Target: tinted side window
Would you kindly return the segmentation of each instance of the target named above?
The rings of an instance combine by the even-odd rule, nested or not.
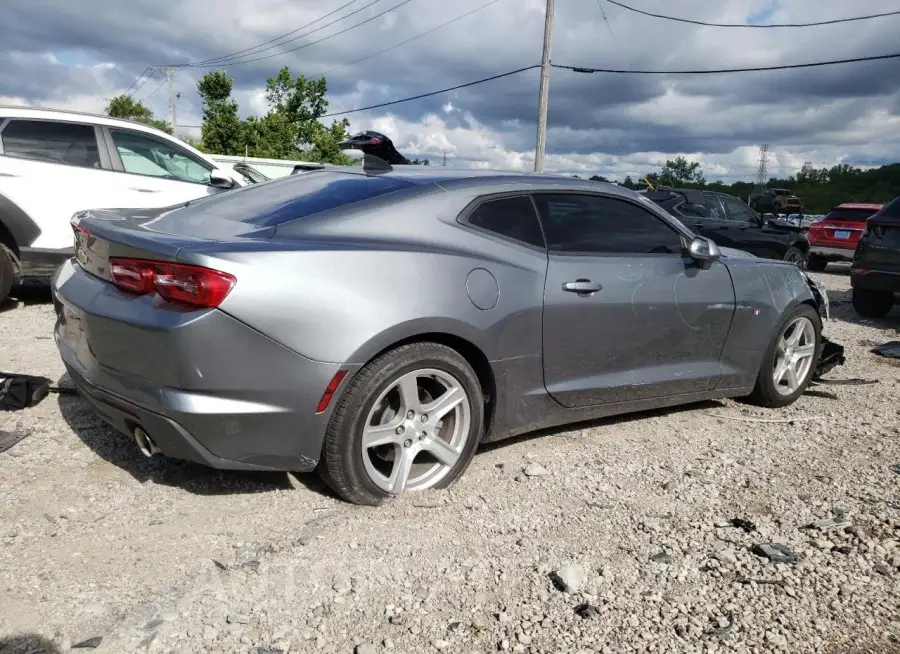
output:
[[[725,220],[726,216],[725,212],[720,202],[719,198],[716,194],[708,192],[704,192],[705,206],[709,212],[709,217],[718,220]]]
[[[756,222],[756,215],[748,206],[741,202],[732,198],[723,195],[721,198],[727,210],[729,220],[740,222]]]
[[[571,194],[538,194],[535,198],[543,223],[549,249],[558,252],[572,252],[618,254],[682,254],[683,244],[679,233],[655,215],[639,206],[623,200],[598,196]]]
[[[62,123],[47,121],[12,120],[5,126],[2,136],[4,155],[91,168],[101,167],[94,127],[89,125]]]
[[[528,196],[518,196],[487,201],[477,207],[468,217],[466,222],[474,227],[526,244],[543,248],[545,245],[542,231],[531,200]]]

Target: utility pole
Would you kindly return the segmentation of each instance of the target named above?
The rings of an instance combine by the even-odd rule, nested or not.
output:
[[[546,147],[546,139],[551,61],[551,46],[555,8],[555,0],[546,0],[545,22],[539,98],[538,119],[535,158],[534,171],[539,172],[543,170],[544,159]]]
[[[760,192],[766,187],[768,180],[767,173],[767,169],[769,149],[769,144],[762,144],[760,147],[759,164],[757,174],[757,185]]]
[[[172,79],[176,69],[172,67],[157,66],[156,69],[160,71],[165,75],[168,88],[170,111],[170,120],[172,127],[173,136],[177,136],[176,100],[176,95],[173,88]]]
[[[447,150],[443,150],[442,152],[443,156],[442,162],[442,166],[446,167],[447,163]]]

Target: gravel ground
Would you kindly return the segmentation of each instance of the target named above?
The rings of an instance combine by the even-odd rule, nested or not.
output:
[[[144,459],[131,442],[106,428],[76,397],[51,396],[35,409],[0,416],[2,428],[31,434],[0,457],[0,652],[64,651],[81,643],[106,652],[363,652],[570,652],[900,652],[900,479],[900,364],[868,353],[872,346],[898,338],[900,309],[883,321],[862,321],[851,311],[846,269],[816,275],[830,288],[836,320],[826,326],[826,334],[847,347],[848,362],[830,377],[876,380],[876,385],[822,385],[786,410],[765,411],[726,401],[576,426],[486,448],[452,490],[414,495],[377,510],[350,506],[330,496],[312,476],[220,473],[193,465]],[[60,377],[63,371],[51,338],[52,306],[37,301],[0,312],[0,369]],[[784,546],[788,562],[773,562],[752,548],[763,544]]]

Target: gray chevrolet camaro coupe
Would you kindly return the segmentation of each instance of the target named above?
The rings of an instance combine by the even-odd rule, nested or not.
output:
[[[827,297],[798,267],[719,247],[695,235],[653,203],[624,187],[558,176],[384,165],[383,169],[335,168],[306,172],[162,210],[91,210],[73,215],[76,252],[54,275],[55,339],[67,370],[83,397],[114,427],[134,438],[145,455],[161,454],[224,469],[310,471],[316,468],[339,496],[358,504],[381,504],[401,492],[448,486],[466,470],[479,443],[582,420],[721,397],[744,397],[767,408],[790,405],[806,390],[821,357]]]

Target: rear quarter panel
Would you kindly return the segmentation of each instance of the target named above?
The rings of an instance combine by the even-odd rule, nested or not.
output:
[[[312,360],[360,365],[400,340],[429,333],[450,334],[475,344],[491,361],[531,356],[539,361],[543,286],[547,267],[546,253],[474,232],[455,220],[470,198],[454,193],[431,193],[403,204],[399,211],[389,198],[366,202],[366,212],[354,211],[324,220],[309,219],[280,227],[272,242],[223,247],[218,245],[192,247],[181,252],[178,258],[222,269],[237,276],[237,285],[220,309]],[[483,307],[485,296],[497,300],[492,308],[480,309],[472,302],[468,288]],[[481,282],[468,276],[477,268],[491,274],[476,273]]]
[[[725,261],[733,280],[736,298],[736,309],[733,322],[722,357],[723,377],[721,388],[749,388],[754,385],[763,358],[776,330],[786,313],[802,303],[809,303],[815,307],[815,300],[802,272],[797,266],[782,262],[751,258],[727,257]]]

